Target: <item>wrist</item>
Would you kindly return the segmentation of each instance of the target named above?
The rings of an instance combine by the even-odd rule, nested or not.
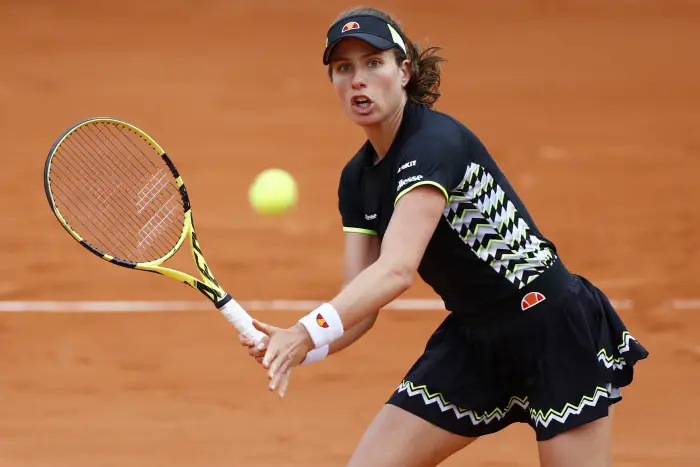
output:
[[[315,345],[310,334],[307,330],[306,327],[299,322],[297,322],[292,328],[296,330],[299,334],[304,343],[307,348],[307,353],[315,348]]]
[[[300,365],[307,365],[323,360],[328,357],[329,351],[329,346],[327,345],[322,346],[322,347],[310,350],[307,354],[305,358]]]
[[[299,323],[305,328],[309,335],[315,349],[319,349],[327,345],[341,337],[344,332],[343,324],[337,311],[330,303],[324,303],[308,314],[300,319]]]

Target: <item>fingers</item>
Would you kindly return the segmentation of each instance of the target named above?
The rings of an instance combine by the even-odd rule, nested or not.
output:
[[[253,357],[263,357],[265,353],[265,350],[259,350],[255,347],[249,347],[248,350],[248,354]]]
[[[284,397],[285,394],[288,386],[291,375],[291,370],[290,370],[286,372],[285,373],[280,384],[279,395],[280,397]]]
[[[263,366],[266,368],[270,368],[270,364],[272,363],[279,352],[277,348],[277,346],[271,345],[269,345],[265,353],[263,360]],[[272,342],[269,344],[273,344]]]
[[[243,334],[239,334],[238,336],[240,344],[245,347],[249,347],[249,354],[254,355],[250,350],[256,350],[261,352],[260,355],[265,350],[269,341],[269,337],[263,336],[261,340],[257,342],[250,336]]]
[[[263,333],[267,336],[270,337],[272,336],[274,332],[272,327],[264,323],[260,322],[256,320],[253,320],[252,323],[254,328]]]
[[[272,354],[271,349],[268,350],[263,359],[263,366],[268,369],[268,377],[270,380],[268,387],[270,391],[275,391],[288,376],[288,372],[286,371],[290,366],[292,356],[289,354],[288,349],[283,348],[279,351],[273,350],[274,354],[272,358],[267,358]]]
[[[264,359],[264,366],[269,369],[268,374],[271,379],[278,373],[281,373],[280,368],[284,363],[292,357],[290,353],[292,349],[288,346],[285,346],[279,349],[270,347],[265,354]]]
[[[274,392],[279,386],[279,391],[280,397],[283,397],[287,386],[291,371],[294,365],[294,355],[288,352],[280,352],[277,356],[269,365],[268,376],[270,378],[269,389]]]
[[[270,338],[267,336],[262,336],[261,340],[257,341],[257,345],[254,341],[252,347],[253,348],[254,348],[259,351],[264,351],[267,347],[269,343]]]
[[[269,386],[270,390],[274,391],[279,385],[279,391],[280,397],[283,397],[284,393],[286,390],[292,367],[292,358],[286,358],[272,378]]]
[[[271,380],[269,384],[269,387],[270,391],[274,391],[286,377],[287,376],[287,372],[283,371],[277,371],[272,375]]]
[[[254,344],[253,340],[249,337],[243,334],[239,334],[238,336],[240,344],[243,346],[254,346]]]
[[[279,396],[283,397],[286,392],[289,382],[291,369],[301,361],[302,353],[306,355],[305,343],[300,343],[297,333],[292,330],[286,329],[273,328],[263,323],[254,321],[254,326],[269,336],[266,349],[264,351],[249,347],[249,354],[267,370],[269,381],[269,390],[278,392]]]
[[[290,370],[291,372],[291,367],[292,359],[288,358],[284,360],[284,361],[280,366],[277,372],[277,374],[286,375]]]

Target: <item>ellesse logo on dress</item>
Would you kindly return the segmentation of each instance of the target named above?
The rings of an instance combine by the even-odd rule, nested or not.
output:
[[[545,300],[545,296],[538,292],[530,292],[523,297],[521,301],[521,308],[523,311],[528,309],[536,305]]]

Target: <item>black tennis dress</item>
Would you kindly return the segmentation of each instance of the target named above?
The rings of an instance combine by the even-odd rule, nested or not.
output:
[[[634,363],[649,356],[647,350],[632,336],[603,292],[583,277],[569,271],[558,254],[555,245],[540,232],[526,208],[483,144],[468,128],[450,116],[421,105],[407,103],[399,130],[387,154],[379,163],[369,140],[343,169],[338,192],[340,212],[344,230],[383,237],[397,201],[413,187],[432,184],[446,195],[445,209],[418,268],[419,275],[441,298],[450,313],[430,338],[423,352],[387,401],[451,432],[470,437],[494,433],[516,421],[532,425],[538,440],[546,440],[566,430],[606,416],[611,405],[621,400],[620,388],[632,383]]]

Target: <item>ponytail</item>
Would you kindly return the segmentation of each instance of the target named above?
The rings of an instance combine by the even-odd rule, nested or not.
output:
[[[421,52],[420,46],[409,40],[402,34],[408,51],[408,59],[410,62],[410,79],[405,88],[410,102],[432,107],[441,95],[439,89],[440,85],[441,69],[440,63],[446,61],[435,53],[441,49],[438,47],[429,47]]]

